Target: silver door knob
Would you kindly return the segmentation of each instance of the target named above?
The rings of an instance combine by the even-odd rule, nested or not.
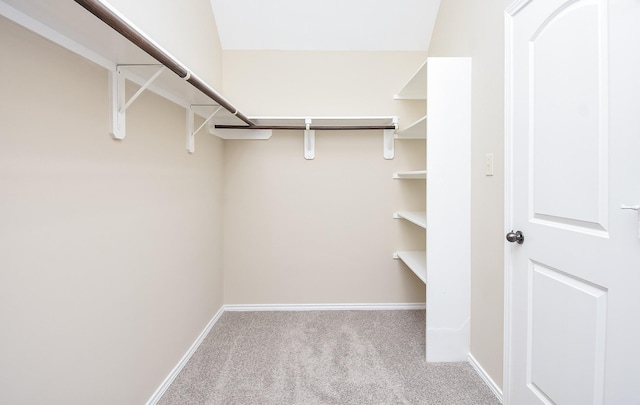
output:
[[[523,244],[524,240],[524,236],[522,232],[520,231],[516,231],[515,233],[512,229],[512,231],[506,234],[506,239],[507,241],[512,243],[516,242],[519,244]]]

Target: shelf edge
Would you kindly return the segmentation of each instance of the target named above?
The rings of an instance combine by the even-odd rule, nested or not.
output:
[[[393,254],[393,258],[401,260],[422,282],[426,284],[426,251],[398,251]]]

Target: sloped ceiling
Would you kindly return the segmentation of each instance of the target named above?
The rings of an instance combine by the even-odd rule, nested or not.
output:
[[[427,51],[439,6],[441,0],[211,0],[211,5],[217,22],[222,48],[226,50],[285,50],[382,51]]]

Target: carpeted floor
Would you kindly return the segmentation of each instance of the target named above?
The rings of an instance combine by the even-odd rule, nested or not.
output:
[[[315,311],[311,312],[225,312],[160,401],[159,405],[180,404],[299,404],[500,404],[495,396],[467,363],[453,363],[427,364],[424,359],[424,311]]]

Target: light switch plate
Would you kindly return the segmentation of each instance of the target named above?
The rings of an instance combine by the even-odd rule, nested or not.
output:
[[[485,155],[485,176],[493,176],[494,174],[494,166],[493,153],[489,153]]]

